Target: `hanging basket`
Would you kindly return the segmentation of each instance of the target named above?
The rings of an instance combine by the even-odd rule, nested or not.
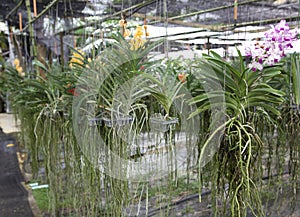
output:
[[[88,117],[88,123],[90,127],[98,126],[102,126],[102,119],[98,117]]]
[[[292,104],[293,105],[289,105],[288,107],[290,110],[299,111],[300,111],[300,105]]]
[[[171,117],[165,118],[160,114],[158,114],[150,118],[150,126],[152,130],[160,132],[167,132],[167,131],[175,129],[176,125],[177,123],[178,125],[178,118],[174,117]]]
[[[105,126],[109,127],[122,126],[132,123],[133,119],[133,117],[131,116],[125,116],[121,117],[114,117],[116,118],[112,117],[113,118],[103,117],[101,118]]]
[[[85,108],[89,111],[90,111],[94,112],[94,115],[90,116],[89,114],[87,117],[88,125],[91,127],[100,126],[104,125],[102,123],[102,117],[103,109],[99,109],[101,110],[98,112],[96,112],[96,111],[98,107],[97,102],[94,100],[88,100],[86,103],[87,107]]]
[[[283,109],[285,111],[291,111],[296,114],[296,113],[299,114],[300,114],[300,105],[294,104],[290,104],[292,105],[288,105],[280,106],[279,109]]]

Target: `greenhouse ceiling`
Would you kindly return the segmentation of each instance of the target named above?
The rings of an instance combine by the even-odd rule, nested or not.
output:
[[[82,18],[95,15],[116,15],[117,12],[131,8],[127,13],[128,18],[135,16],[139,17],[143,16],[156,22],[161,22],[167,18],[168,23],[182,25],[197,27],[206,27],[212,29],[216,26],[226,26],[234,25],[238,26],[247,25],[262,25],[272,23],[276,23],[278,18],[285,18],[289,21],[299,21],[299,9],[297,0],[242,0],[236,1],[237,9],[237,14],[234,18],[234,0],[230,1],[214,0],[209,1],[203,0],[173,0],[167,1],[167,6],[164,10],[163,0],[143,1],[130,1],[124,0],[120,1],[108,0],[51,0],[36,0],[36,13],[41,16],[41,12],[53,18],[60,17],[80,17]],[[0,8],[0,20],[7,20],[12,25],[19,26],[19,13],[21,13],[24,24],[28,23],[26,6],[26,2],[31,3],[31,12],[34,13],[33,0],[22,0],[14,1],[0,0],[1,7]],[[136,4],[140,6],[135,7]]]
[[[7,22],[8,25],[14,27],[14,33],[28,35],[30,27],[34,28],[36,40],[40,43],[46,46],[59,55],[61,50],[54,47],[60,46],[61,42],[66,46],[71,47],[74,42],[74,37],[78,36],[82,33],[86,41],[91,41],[91,37],[98,36],[93,42],[85,45],[82,50],[88,51],[93,47],[106,42],[111,43],[110,38],[105,32],[110,31],[106,22],[112,20],[118,23],[122,16],[130,23],[134,25],[141,25],[145,19],[149,27],[150,36],[149,39],[156,40],[166,36],[169,41],[179,44],[193,46],[203,46],[207,43],[215,44],[217,48],[229,46],[242,46],[254,40],[254,39],[263,37],[263,32],[267,30],[269,26],[278,22],[284,18],[292,28],[299,26],[300,17],[299,14],[299,2],[295,0],[232,0],[228,1],[216,0],[172,0],[168,1],[162,0],[149,0],[145,1],[129,0],[52,0],[35,0],[26,0],[12,1],[0,0],[1,6],[1,10],[0,21]],[[28,20],[28,8],[29,5],[31,16]],[[48,31],[51,25],[55,25],[50,32]],[[98,35],[104,36],[104,40]]]

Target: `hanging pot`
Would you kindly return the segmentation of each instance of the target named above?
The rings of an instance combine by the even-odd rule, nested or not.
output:
[[[175,129],[176,125],[177,123],[178,125],[178,118],[174,117],[169,117],[165,118],[160,114],[156,114],[155,116],[151,117],[150,118],[150,126],[154,131],[163,132],[167,132],[167,131]]]
[[[133,117],[131,116],[126,116],[122,117],[118,117],[112,118],[104,117],[100,118],[103,120],[104,125],[108,126],[106,127],[122,126],[132,123],[133,119]]]
[[[92,119],[92,117],[88,117],[88,123],[90,127],[98,126],[102,126],[102,123],[101,118],[97,117],[93,117]]]

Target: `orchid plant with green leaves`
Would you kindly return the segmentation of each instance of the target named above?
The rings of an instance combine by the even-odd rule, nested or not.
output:
[[[284,101],[284,92],[275,89],[271,86],[272,80],[281,74],[281,68],[278,66],[273,66],[266,68],[262,71],[256,72],[247,67],[242,56],[239,56],[239,64],[233,64],[228,62],[212,51],[210,55],[205,55],[203,59],[199,59],[194,65],[194,70],[192,70],[193,77],[202,81],[213,85],[219,83],[223,87],[223,91],[218,90],[206,91],[195,88],[193,93],[194,97],[191,103],[197,105],[197,110],[191,115],[195,115],[212,112],[213,108],[218,108],[225,105],[226,116],[226,120],[222,126],[218,128],[201,142],[199,146],[199,174],[203,175],[201,167],[213,135],[217,134],[217,131],[222,131],[219,149],[215,155],[212,164],[208,165],[211,175],[213,195],[224,199],[224,203],[223,212],[217,208],[217,204],[213,203],[216,216],[224,215],[239,216],[246,216],[248,208],[254,215],[261,216],[263,213],[257,182],[256,181],[260,173],[261,165],[255,160],[261,156],[263,144],[257,121],[265,121],[266,126],[275,124],[276,117],[280,116],[280,112],[278,108]],[[224,105],[219,102],[223,96],[225,100]],[[230,209],[227,208],[230,203]]]

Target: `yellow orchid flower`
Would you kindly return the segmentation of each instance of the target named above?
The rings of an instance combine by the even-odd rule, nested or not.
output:
[[[23,72],[23,68],[19,66],[15,68],[17,69],[16,70],[21,74]]]
[[[143,36],[144,33],[142,27],[141,26],[137,26],[136,29],[134,36],[134,38],[141,38],[139,37]]]
[[[122,19],[119,21],[120,28],[121,27],[125,27],[127,24],[126,20]]]
[[[77,52],[74,51],[72,54],[72,58],[71,58],[69,66],[72,68],[73,67],[76,65],[78,66],[79,65],[84,65],[84,60],[83,62],[85,54],[82,50],[77,49],[79,50],[76,50]]]
[[[126,29],[124,31],[123,37],[124,35],[124,39],[125,38],[131,35],[131,34],[130,30]]]
[[[129,48],[132,50],[136,50],[143,46],[145,42],[145,40],[139,37],[140,38],[134,38],[130,40],[131,47]]]
[[[14,63],[14,64],[17,68],[20,64],[20,62],[18,58],[16,58],[13,63]]]
[[[25,72],[23,72],[23,68],[21,66],[17,66],[16,69],[20,76],[23,77],[25,76]]]

